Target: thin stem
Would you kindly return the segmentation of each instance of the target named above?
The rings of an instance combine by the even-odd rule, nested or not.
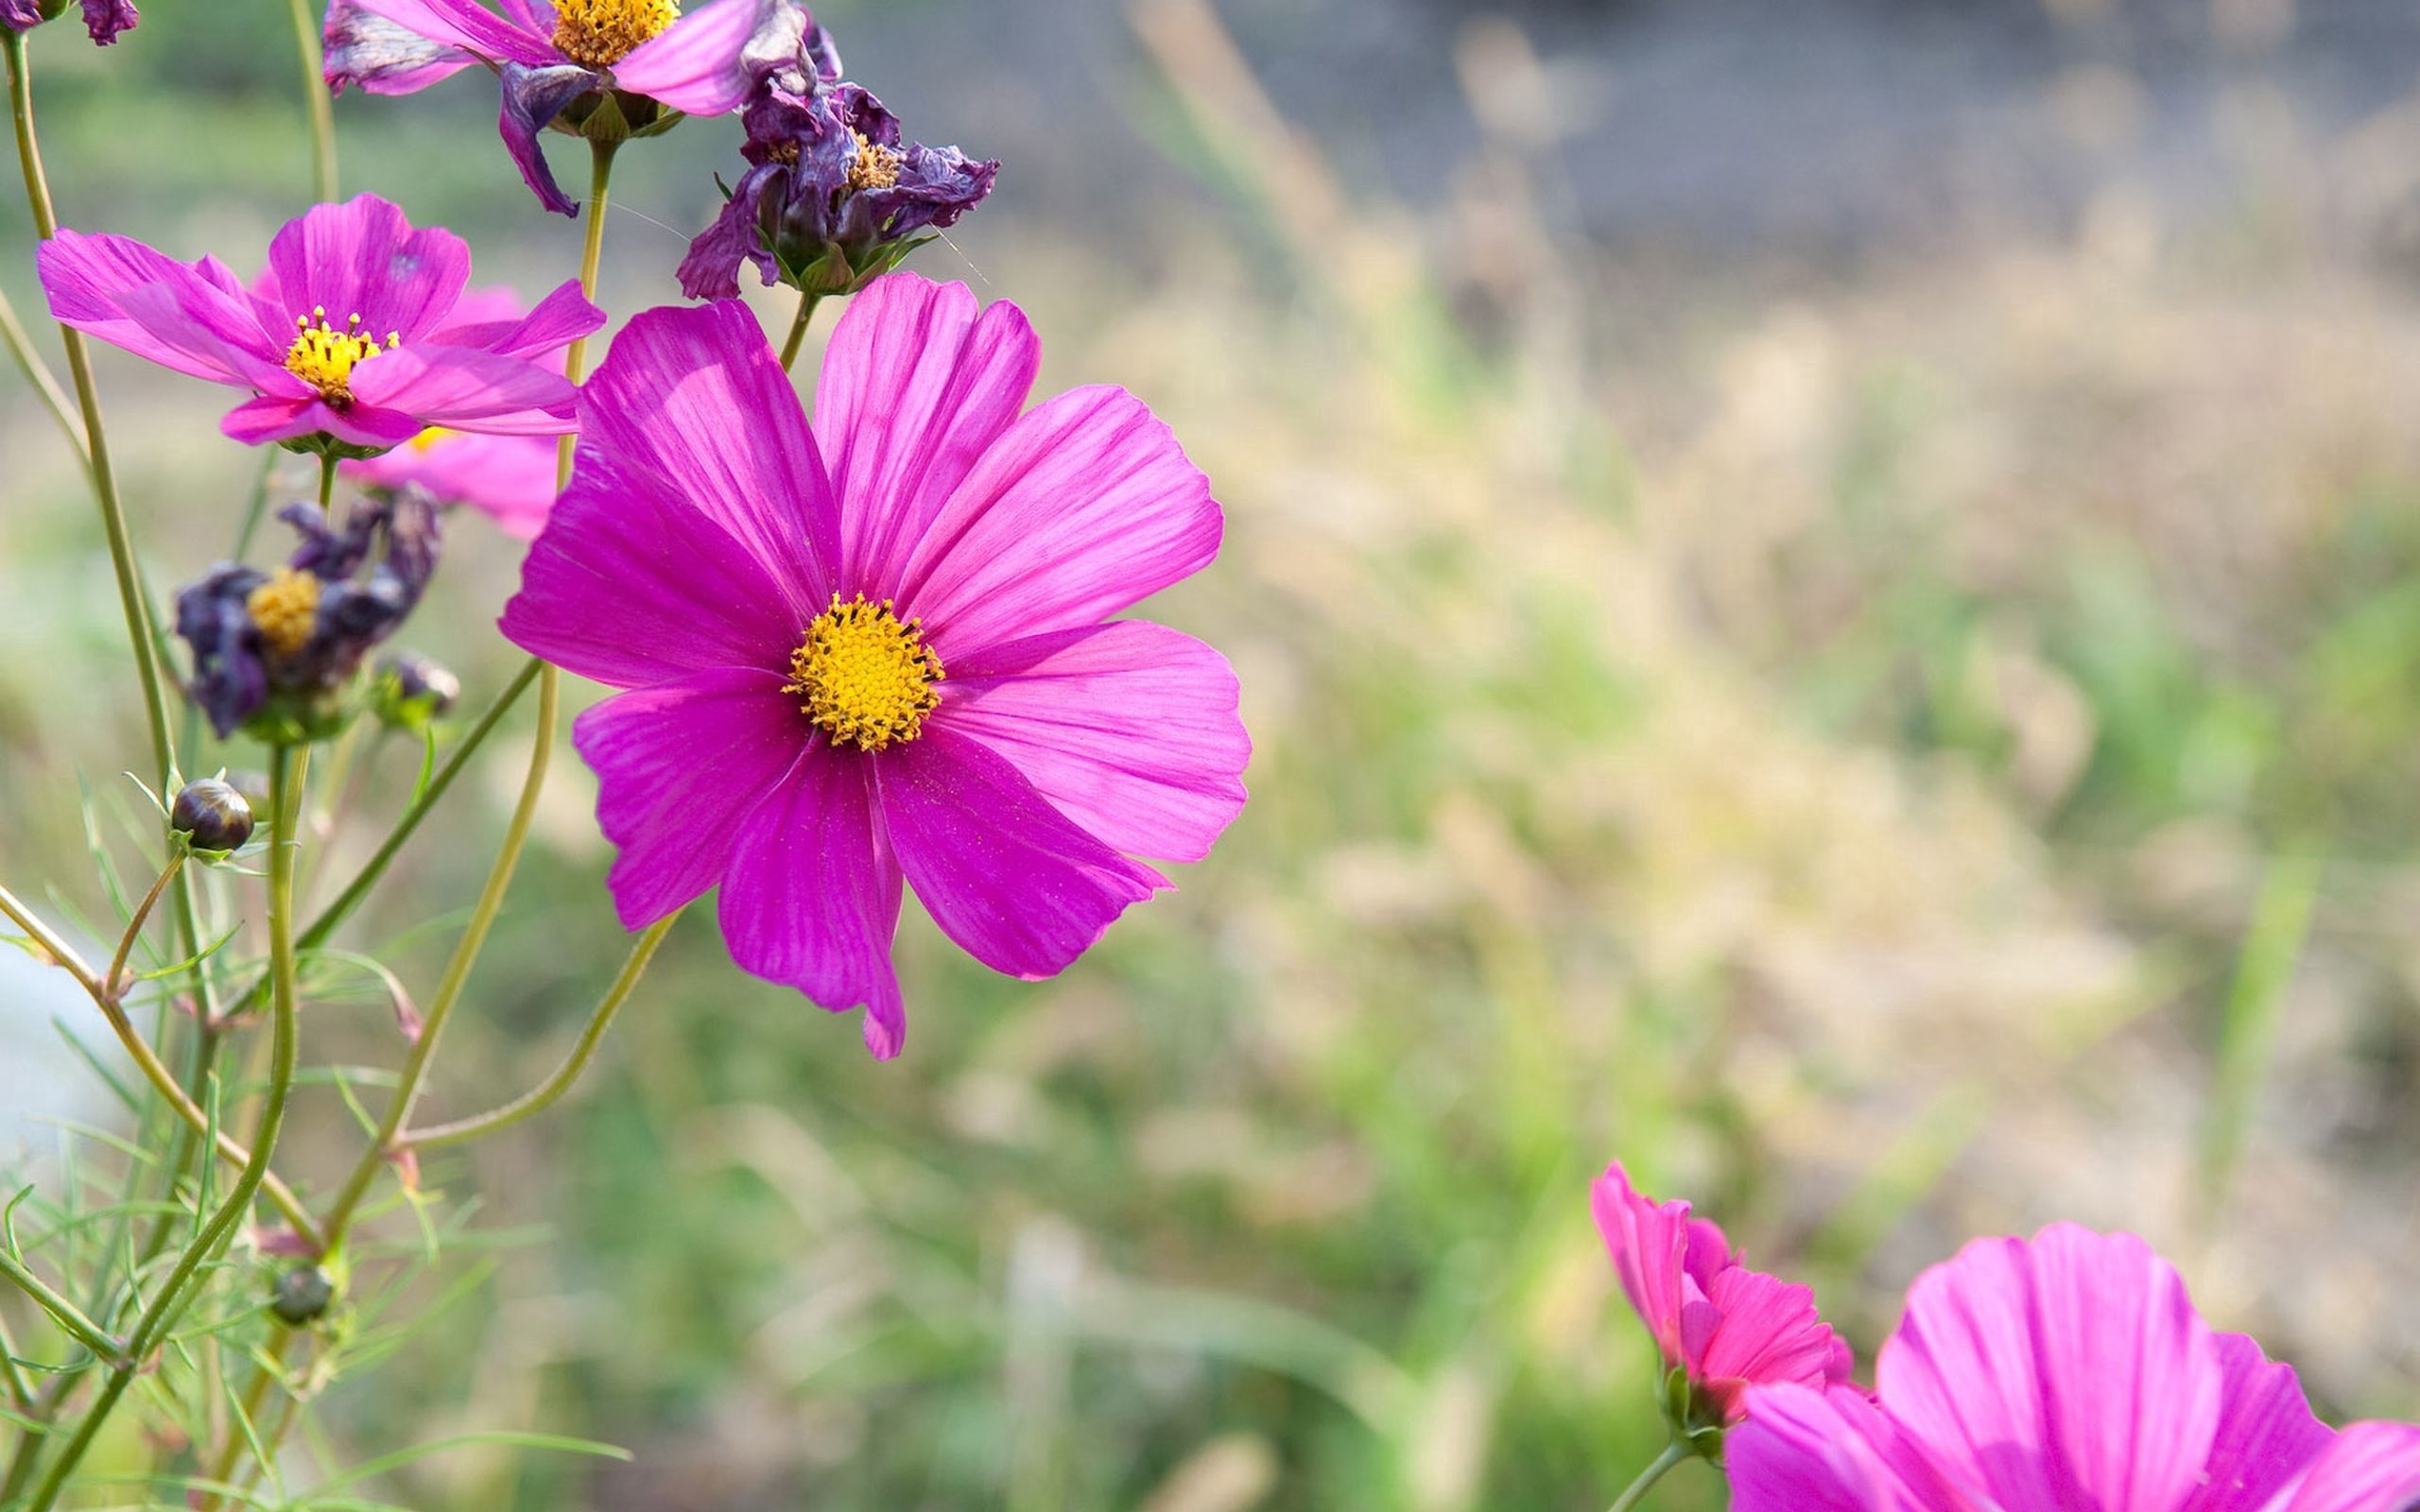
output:
[[[271,803],[277,825],[269,854],[268,923],[272,967],[273,1042],[271,1070],[253,1144],[253,1153],[228,1196],[182,1254],[130,1336],[123,1363],[112,1368],[98,1395],[33,1492],[26,1512],[51,1512],[75,1470],[133,1380],[141,1365],[157,1349],[186,1304],[186,1289],[245,1217],[268,1176],[268,1161],[281,1130],[299,1059],[296,953],[292,926],[295,820],[301,810],[302,766],[307,753],[281,745],[272,751]]]
[[[406,1149],[424,1150],[470,1142],[515,1125],[559,1101],[583,1074],[617,1013],[632,992],[660,944],[678,919],[677,911],[640,934],[625,965],[591,1017],[568,1057],[544,1083],[514,1101],[488,1113],[402,1134],[396,1143]]]
[[[821,293],[803,290],[780,356],[781,365],[786,371],[793,367],[821,297]]]
[[[333,202],[338,196],[337,164],[331,94],[323,77],[322,43],[309,0],[288,0],[302,66],[305,98],[311,124],[313,174],[316,199]]]
[[[83,1314],[71,1300],[41,1280],[29,1267],[0,1248],[0,1274],[12,1281],[66,1332],[85,1346],[97,1359],[113,1364],[121,1363],[122,1345]]]
[[[30,1383],[16,1361],[16,1346],[4,1313],[0,1313],[0,1387],[5,1387],[9,1400],[19,1412],[29,1411],[36,1405],[36,1395]]]
[[[173,848],[169,861],[134,910],[117,946],[108,969],[101,978],[102,993],[114,1001],[121,1001],[129,985],[120,980],[127,967],[131,951],[160,897],[170,882],[180,874],[186,859],[184,848]]]
[[[1614,1503],[1607,1512],[1629,1512],[1640,1503],[1649,1490],[1668,1471],[1692,1455],[1694,1452],[1685,1442],[1676,1438],[1640,1474]]]
[[[0,886],[0,913],[15,922],[52,961],[65,971],[96,1001],[106,999],[99,981],[75,950],[4,886]]]
[[[4,292],[0,292],[0,339],[4,339],[16,362],[43,400],[82,466],[89,470],[90,459],[82,432],[69,405],[68,398],[35,347]]]
[[[601,139],[592,141],[592,175],[579,276],[582,294],[593,301],[599,272],[614,160],[620,142]],[[566,352],[566,377],[576,385],[584,377],[588,337],[584,335],[571,344]],[[575,432],[562,435],[558,447],[558,490],[568,483],[577,438]]]

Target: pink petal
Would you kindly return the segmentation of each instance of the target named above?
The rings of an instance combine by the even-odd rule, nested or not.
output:
[[[619,917],[627,929],[641,929],[693,901],[721,880],[748,817],[787,777],[804,755],[812,728],[782,691],[780,675],[752,669],[721,669],[620,695],[586,710],[574,723],[574,744],[599,778],[597,817],[605,836],[620,850],[608,879]]]
[[[560,60],[550,40],[510,24],[474,0],[359,0],[360,9],[388,18],[430,40],[461,47],[490,60],[536,64]]]
[[[797,8],[772,0],[710,0],[614,64],[612,72],[616,88],[646,95],[690,115],[714,116],[735,112],[747,100],[752,78],[745,60],[753,53],[771,60],[796,55],[804,25]],[[760,33],[770,31],[760,46],[751,49]]]
[[[947,658],[1015,639],[1090,625],[1197,571],[1216,557],[1223,524],[1204,477],[1191,466],[1167,427],[1124,389],[1093,387],[1060,395],[1023,416],[991,447],[950,498],[908,559],[899,598],[925,621],[928,636]]]
[[[1747,1393],[1745,1420],[1726,1435],[1723,1462],[1732,1485],[1732,1512],[1995,1512],[1979,1502],[1960,1494],[1938,1477],[1885,1415],[1852,1387],[1835,1387],[1822,1392],[1801,1385],[1760,1386]]]
[[[1591,1187],[1592,1211],[1624,1294],[1655,1340],[1668,1366],[1681,1365],[1686,1356],[1682,1332],[1684,1257],[1688,1236],[1688,1204],[1680,1200],[1657,1204],[1634,1191],[1621,1163],[1615,1161]]]
[[[2216,1344],[2173,1269],[2134,1235],[2104,1236],[2062,1224],[2031,1240],[1979,1241],[1918,1279],[1910,1293],[1905,1319],[1879,1356],[1878,1395],[1891,1413],[1939,1464],[1988,1491],[2009,1512],[2050,1512],[2083,1504],[2107,1512],[2172,1512],[2197,1484],[2217,1433],[2222,1379]]]
[[[39,275],[54,316],[60,321],[171,369],[196,377],[248,386],[257,365],[275,366],[284,350],[271,353],[238,279],[214,258],[188,266],[140,243],[116,235],[89,235],[64,228],[37,249]],[[249,333],[242,359],[233,352],[221,332]]]
[[[847,580],[876,597],[895,595],[906,559],[949,495],[1018,415],[1039,368],[1040,347],[1023,312],[1001,301],[978,314],[976,298],[962,284],[937,284],[908,272],[881,277],[849,302],[827,347],[816,393],[813,430],[840,502]]]
[[[1002,972],[1033,981],[1058,973],[1092,946],[1125,907],[1169,885],[1155,872],[1120,856],[1063,817],[1004,759],[978,743],[929,724],[919,737],[872,758],[879,799],[898,858],[920,900],[945,934],[977,959]]]
[[[937,722],[979,740],[1008,759],[1066,816],[1116,850],[1184,861],[1201,860],[1246,800],[1240,774],[1251,753],[1250,739],[1237,716],[1238,690],[1234,672],[1220,653],[1187,635],[1134,620],[1015,642],[982,652],[968,665],[946,664]]]
[[[834,496],[797,397],[747,305],[734,300],[693,308],[659,308],[637,315],[617,335],[605,362],[581,391],[582,438],[608,454],[642,463],[670,480],[687,500],[760,559],[791,598],[798,630],[825,607],[837,586],[838,526]]]
[[[1717,1274],[1707,1300],[1719,1319],[1701,1345],[1691,1346],[1691,1367],[1726,1420],[1736,1420],[1740,1409],[1739,1394],[1747,1385],[1789,1383],[1820,1389],[1832,1376],[1839,1338],[1820,1317],[1812,1290],[1754,1270],[1734,1265]]]
[[[509,534],[525,541],[536,538],[556,498],[558,447],[554,438],[449,433],[429,440],[424,437],[370,459],[343,462],[341,472],[363,485],[392,490],[415,484],[428,490],[441,506],[465,505],[490,516]]]
[[[414,431],[431,424],[492,434],[559,435],[576,428],[577,391],[563,376],[535,363],[471,349],[432,343],[388,352],[356,367],[348,383],[358,404],[401,412],[418,419]]]
[[[465,51],[431,41],[407,27],[366,12],[358,0],[329,0],[322,31],[323,78],[332,93],[340,94],[347,85],[357,84],[372,94],[401,95],[427,88],[477,60]]]
[[[270,284],[262,290],[290,322],[322,310],[328,325],[341,332],[357,314],[363,334],[381,341],[398,334],[407,342],[417,340],[450,313],[467,283],[470,266],[468,247],[443,228],[411,228],[399,206],[367,193],[342,204],[318,204],[279,230],[269,248]]]
[[[2313,1417],[2292,1367],[2267,1360],[2257,1343],[2242,1334],[2215,1335],[2222,1384],[2219,1423],[2201,1483],[2176,1512],[2230,1512],[2261,1507],[2326,1446],[2334,1435]]]
[[[561,284],[525,317],[510,291],[482,291],[457,304],[447,324],[427,337],[432,342],[478,348],[509,356],[531,359],[547,356],[603,327],[606,313],[583,296],[577,279]],[[551,366],[560,371],[560,361]]]
[[[2281,1498],[2283,1512],[2409,1512],[2420,1503],[2420,1427],[2401,1423],[2361,1422],[2349,1425],[2325,1449],[2288,1499]],[[2243,1512],[2252,1512],[2252,1503],[2245,1503]]]
[[[755,558],[663,479],[583,444],[571,480],[524,561],[522,589],[506,606],[500,627],[520,647],[581,676],[617,687],[636,687],[719,668],[745,668],[785,675],[805,622]]]
[[[791,986],[831,1012],[865,1005],[864,1040],[877,1059],[896,1056],[904,1040],[904,1005],[890,954],[902,901],[902,875],[870,790],[871,769],[862,759],[820,746],[803,755],[783,783],[736,828],[737,845],[720,892],[720,920],[735,961],[752,974]],[[786,711],[805,723],[786,701]]]
[[[221,419],[222,433],[242,443],[257,445],[325,433],[352,445],[392,448],[417,436],[421,424],[408,415],[359,405],[338,411],[315,397],[299,399],[279,395],[261,395],[238,406]]]

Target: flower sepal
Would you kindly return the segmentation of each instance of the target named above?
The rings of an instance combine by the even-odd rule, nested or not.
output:
[[[1676,1366],[1666,1370],[1661,1394],[1661,1408],[1676,1442],[1685,1445],[1692,1452],[1719,1466],[1721,1462],[1726,1416],[1721,1405],[1691,1380],[1686,1366]]]
[[[928,234],[892,243],[863,247],[855,253],[838,243],[826,241],[818,248],[785,244],[782,240],[769,236],[777,267],[779,283],[805,293],[826,296],[852,296],[875,280],[893,271],[908,255],[939,236]]]
[[[337,687],[275,692],[239,726],[240,734],[268,746],[302,746],[328,740],[341,734],[363,711],[365,701],[360,696],[360,678]]]
[[[301,455],[319,456],[333,460],[368,460],[380,456],[392,450],[391,446],[348,442],[322,431],[285,439],[277,443],[282,449]]]

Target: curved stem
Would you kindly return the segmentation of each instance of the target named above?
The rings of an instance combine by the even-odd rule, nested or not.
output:
[[[640,934],[623,969],[596,1009],[565,1060],[544,1083],[516,1100],[488,1113],[401,1134],[398,1145],[418,1151],[474,1141],[519,1124],[560,1100],[582,1075],[619,1010],[633,990],[656,951],[679,917],[677,911]]]
[[[90,458],[82,434],[65,394],[41,356],[4,292],[0,292],[0,339],[5,341],[22,371],[42,399],[74,452],[79,464],[89,471]]]
[[[1638,1505],[1650,1489],[1668,1472],[1695,1452],[1684,1442],[1675,1438],[1614,1502],[1607,1512],[1628,1512]]]
[[[128,1339],[123,1363],[112,1368],[101,1390],[32,1493],[26,1512],[49,1512],[143,1364],[160,1345],[187,1302],[186,1290],[202,1267],[216,1256],[234,1228],[243,1220],[268,1176],[268,1160],[281,1130],[299,1058],[296,954],[292,928],[295,816],[299,815],[303,752],[282,745],[272,751],[271,791],[276,828],[269,862],[268,903],[274,1032],[271,1069],[251,1156],[226,1199],[183,1251]]]
[[[335,200],[338,196],[337,164],[331,94],[323,77],[322,43],[308,0],[288,0],[302,72],[306,104],[311,124],[313,174],[316,198],[323,202]]]
[[[821,295],[815,292],[802,291],[798,306],[780,354],[781,365],[786,371],[792,368],[812,320],[813,316]]]
[[[131,951],[161,895],[172,880],[181,874],[186,856],[184,850],[180,846],[172,850],[169,861],[133,911],[114,953],[109,967],[100,979],[102,993],[113,1001],[122,1000],[129,984],[119,981],[127,967]]]
[[[122,1346],[78,1309],[73,1302],[40,1279],[30,1268],[0,1248],[0,1274],[12,1281],[58,1325],[103,1362],[119,1363]]]

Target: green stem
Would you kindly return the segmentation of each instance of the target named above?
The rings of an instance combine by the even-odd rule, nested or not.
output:
[[[579,276],[582,294],[594,301],[601,262],[602,243],[609,206],[613,163],[620,144],[612,140],[592,140],[592,175]],[[576,385],[584,377],[588,338],[584,335],[571,344],[566,352],[565,376]],[[558,445],[558,490],[568,484],[577,438],[576,433],[564,433]]]
[[[0,1248],[0,1274],[12,1281],[62,1329],[99,1359],[112,1364],[120,1362],[122,1345],[83,1314],[71,1300],[41,1280],[30,1268]]]
[[[802,291],[796,311],[780,355],[781,364],[786,372],[793,367],[821,297],[819,292]]]
[[[647,929],[634,943],[626,964],[581,1032],[570,1055],[545,1082],[518,1099],[488,1113],[402,1134],[397,1142],[405,1148],[423,1150],[467,1143],[515,1125],[561,1100],[584,1072],[619,1010],[632,992],[660,944],[679,917],[677,912]]]
[[[272,750],[271,804],[277,825],[269,855],[268,904],[274,1034],[270,1074],[250,1160],[225,1200],[183,1251],[129,1337],[125,1354],[33,1492],[25,1512],[51,1512],[80,1462],[138,1372],[141,1364],[156,1350],[187,1303],[186,1289],[245,1218],[268,1174],[269,1158],[280,1134],[299,1058],[296,954],[292,921],[295,833],[306,751],[281,745]]]
[[[22,1414],[36,1405],[36,1395],[29,1382],[17,1363],[16,1345],[4,1314],[0,1314],[0,1388],[5,1388],[9,1403]]]
[[[101,977],[103,994],[114,1000],[122,1000],[129,984],[121,983],[120,978],[128,965],[132,949],[164,890],[181,874],[187,853],[180,847],[172,850],[169,861],[132,913],[108,968]]]
[[[1639,1504],[1647,1493],[1664,1475],[1695,1452],[1684,1442],[1676,1438],[1640,1474],[1612,1504],[1607,1512],[1628,1512]]]
[[[324,80],[321,39],[309,0],[289,0],[289,9],[302,65],[305,98],[311,124],[313,173],[316,199],[333,202],[338,196],[337,164],[331,94]]]
[[[0,291],[0,339],[5,341],[22,371],[36,389],[83,467],[89,472],[90,460],[83,437],[65,394],[34,346],[5,293]]]

